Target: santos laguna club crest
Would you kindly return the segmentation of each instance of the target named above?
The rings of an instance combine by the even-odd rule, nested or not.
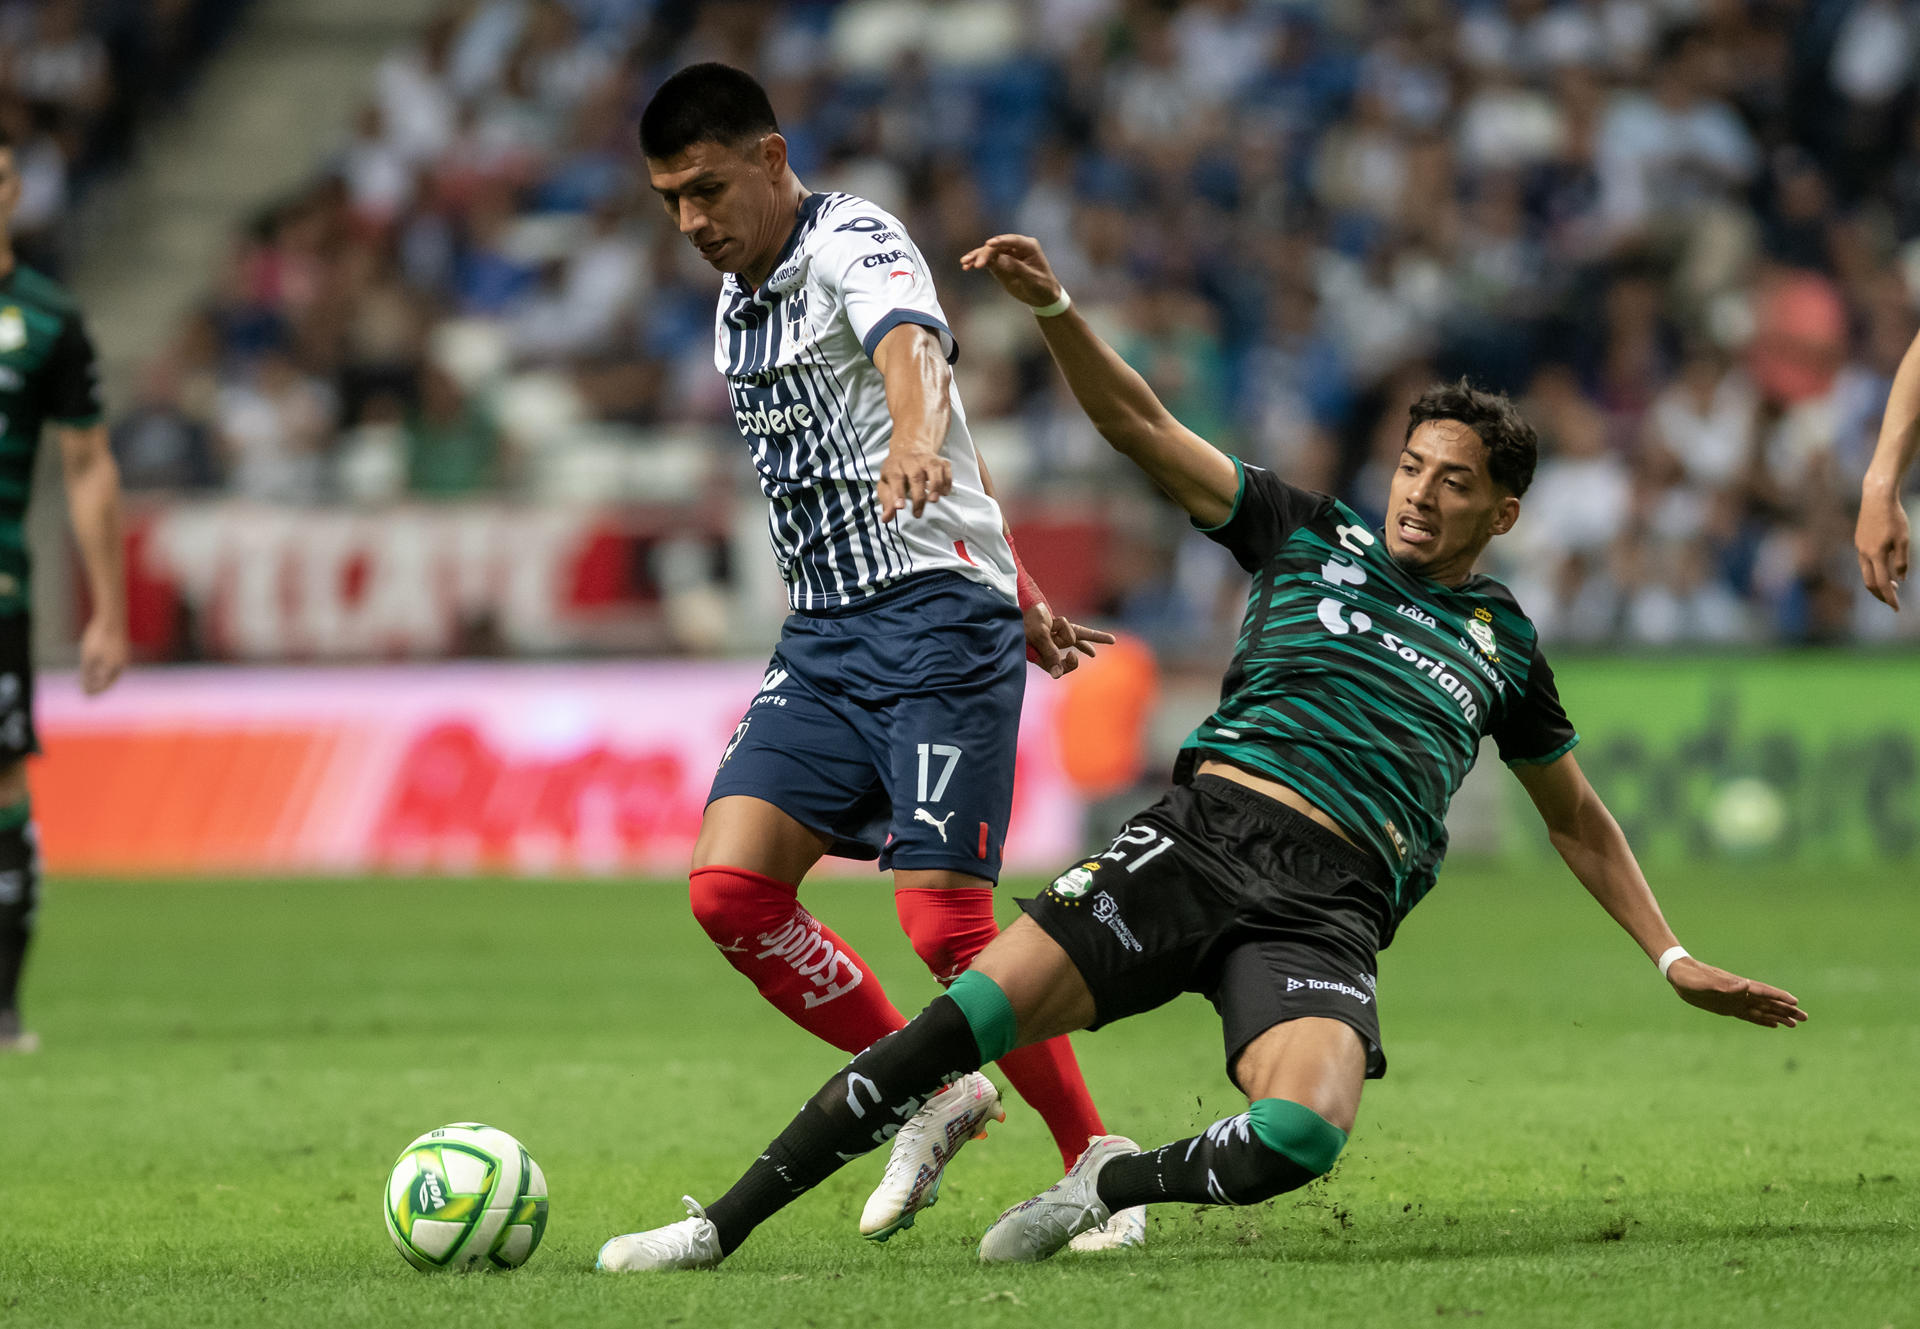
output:
[[[9,306],[0,310],[0,353],[16,350],[25,345],[27,341],[27,329],[21,312],[16,306]]]
[[[1080,899],[1091,888],[1095,874],[1098,870],[1098,863],[1085,863],[1068,870],[1053,881],[1052,891],[1062,899],[1072,901]]]
[[[1475,645],[1488,657],[1497,659],[1497,647],[1495,635],[1491,625],[1491,613],[1483,608],[1474,610],[1474,616],[1467,624],[1468,633]]]

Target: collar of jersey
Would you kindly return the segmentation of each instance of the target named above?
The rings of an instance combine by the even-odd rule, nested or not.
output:
[[[795,223],[786,241],[769,270],[768,281],[779,271],[796,247],[802,235],[826,200],[826,194],[821,192],[811,193],[800,202]],[[748,284],[740,274],[734,273],[733,279],[744,293],[758,298],[761,289]]]

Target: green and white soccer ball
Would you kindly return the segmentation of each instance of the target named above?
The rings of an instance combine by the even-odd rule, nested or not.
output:
[[[393,1167],[385,1194],[384,1214],[387,1230],[402,1256],[417,1269],[467,1271],[484,1268],[514,1269],[525,1262],[538,1246],[547,1223],[549,1199],[545,1175],[516,1138],[496,1128],[471,1122],[451,1124],[420,1136],[407,1146]]]

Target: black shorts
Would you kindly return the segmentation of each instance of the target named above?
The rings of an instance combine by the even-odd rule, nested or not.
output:
[[[33,698],[34,684],[31,621],[27,614],[0,614],[0,765],[10,764],[40,751],[33,721]]]
[[[1072,867],[1022,908],[1065,950],[1093,994],[1097,1027],[1161,1006],[1186,991],[1206,995],[1221,1013],[1229,1078],[1242,1051],[1267,1029],[1292,1019],[1324,1016],[1354,1027],[1366,1046],[1368,1079],[1386,1073],[1375,996],[1376,957],[1383,937],[1390,936],[1391,877],[1378,858],[1275,800],[1218,776],[1200,775],[1130,820],[1106,852]]]

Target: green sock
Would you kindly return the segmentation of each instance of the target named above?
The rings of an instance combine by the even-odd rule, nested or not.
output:
[[[998,984],[984,974],[969,970],[956,977],[946,993],[961,1010],[974,1037],[983,1064],[1000,1059],[1015,1047],[1017,1039],[1017,1020],[1010,1001]]]

